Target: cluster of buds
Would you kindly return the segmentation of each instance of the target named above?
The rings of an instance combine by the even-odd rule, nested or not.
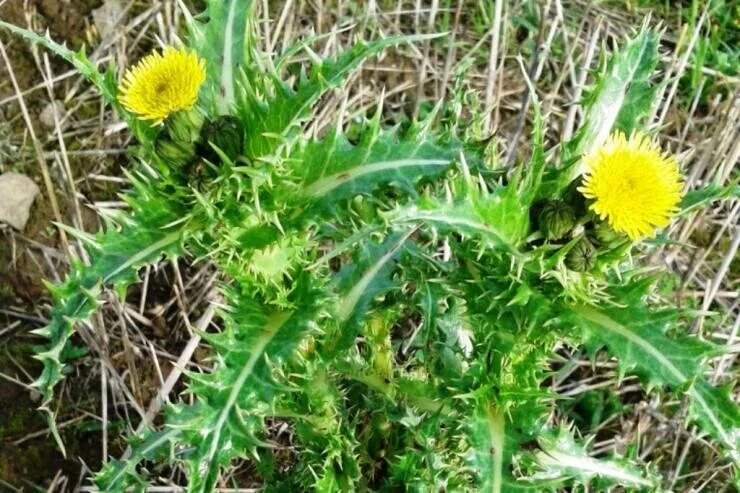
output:
[[[156,142],[156,153],[163,161],[174,168],[184,167],[203,159],[212,164],[217,164],[221,162],[221,157],[215,148],[219,149],[221,153],[233,162],[244,152],[244,127],[238,119],[232,116],[222,116],[207,121],[196,108],[190,110],[176,113],[167,119],[164,129],[158,136]]]
[[[608,224],[595,219],[593,228],[585,229],[577,226],[588,221],[579,221],[575,207],[563,200],[555,199],[547,201],[543,204],[537,217],[538,227],[545,240],[552,242],[574,238],[580,234],[580,238],[567,253],[565,260],[566,267],[573,271],[584,272],[589,271],[595,267],[599,251],[598,247],[608,245],[621,238],[620,234],[615,232]]]

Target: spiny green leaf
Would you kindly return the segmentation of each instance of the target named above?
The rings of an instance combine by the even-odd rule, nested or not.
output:
[[[142,438],[136,440],[132,455],[122,460],[110,461],[94,478],[95,484],[108,491],[146,491],[144,481],[136,471],[137,464],[145,460],[151,460],[168,448],[173,440],[177,437],[178,431],[173,429],[160,432],[152,432],[147,430]]]
[[[47,48],[70,63],[98,89],[107,102],[114,106],[115,108],[120,109],[116,96],[116,86],[106,79],[105,75],[100,73],[98,70],[87,58],[84,51],[74,52],[65,46],[54,41],[50,36],[48,32],[43,36],[31,31],[0,20],[0,27],[20,36],[34,43],[39,44]]]
[[[360,243],[359,255],[355,256],[355,262],[344,268],[337,276],[334,282],[338,302],[333,311],[337,321],[338,332],[335,340],[330,346],[330,350],[336,350],[336,347],[345,347],[353,341],[360,323],[364,318],[371,302],[376,296],[391,289],[393,285],[390,281],[390,274],[394,264],[393,260],[400,254],[403,246],[413,230],[408,230],[390,235],[379,245],[375,244],[372,240]]]
[[[644,29],[635,39],[629,41],[613,56],[608,65],[606,73],[600,77],[596,87],[585,105],[587,109],[583,125],[576,139],[578,143],[576,155],[586,154],[601,146],[614,129],[629,133],[637,128],[641,119],[650,109],[654,95],[649,83],[654,73],[658,58],[658,34]]]
[[[476,418],[473,422],[474,427],[471,433],[474,445],[474,462],[479,479],[478,483],[481,491],[501,492],[505,474],[504,463],[504,453],[506,438],[505,428],[506,424],[506,418],[502,409],[494,407],[493,403],[486,403],[481,405]]]
[[[217,334],[205,333],[201,335],[217,350],[216,368],[208,375],[189,373],[191,384],[189,391],[199,396],[193,405],[178,405],[171,409],[164,436],[174,444],[188,443],[191,448],[183,459],[189,470],[189,492],[211,492],[216,485],[223,467],[236,458],[246,458],[254,448],[265,445],[260,436],[264,433],[263,413],[271,406],[277,390],[269,375],[284,359],[289,358],[317,321],[322,299],[311,277],[304,273],[295,281],[296,286],[291,298],[295,303],[294,311],[277,310],[246,297],[239,286],[234,287],[224,286],[222,290],[227,308],[220,313],[224,323],[223,331]],[[136,462],[147,457],[140,447],[151,447],[151,442],[147,441],[134,449],[135,456],[99,477],[99,484],[108,491],[124,487],[131,477],[128,473]]]
[[[209,423],[209,427],[202,430],[203,435],[197,446],[195,453],[189,458],[191,483],[190,491],[210,492],[216,486],[221,466],[226,462],[222,457],[224,444],[229,441],[226,428],[243,390],[247,382],[254,373],[256,365],[270,352],[266,351],[280,331],[286,330],[286,324],[290,321],[293,314],[288,312],[268,314],[258,337],[251,341],[249,357],[238,372],[236,378],[230,386],[227,394],[218,407],[218,411],[212,415],[216,419]]]
[[[654,313],[649,314],[634,303],[628,308],[610,308],[608,313],[597,308],[586,306],[573,307],[574,321],[586,329],[588,337],[596,343],[607,346],[611,353],[619,358],[620,364],[628,371],[636,371],[646,376],[649,380],[686,393],[691,401],[692,417],[711,435],[724,443],[735,462],[740,463],[738,452],[740,433],[740,412],[737,406],[723,391],[708,384],[701,375],[703,360],[714,352],[710,346],[697,340],[675,340],[664,335],[662,325],[666,321]]]
[[[198,54],[206,63],[206,84],[202,91],[205,107],[213,106],[218,114],[231,114],[237,99],[237,76],[249,60],[247,42],[250,38],[248,21],[251,17],[252,0],[208,0],[204,15],[207,19],[205,26],[192,26],[191,33]]]
[[[522,203],[530,205],[540,193],[540,189],[545,169],[545,153],[544,142],[545,124],[541,112],[541,106],[538,99],[535,95],[535,91],[532,91],[533,95],[533,102],[534,114],[532,136],[533,147],[531,159],[526,169],[518,171],[514,181],[518,184]]]
[[[658,59],[658,38],[657,34],[643,27],[639,35],[627,43],[609,59],[604,73],[599,75],[595,87],[583,102],[585,113],[583,124],[572,140],[564,144],[563,153],[563,169],[551,169],[547,181],[543,196],[558,196],[570,183],[584,172],[584,166],[580,157],[600,147],[614,130],[629,132],[639,128],[640,122],[650,109],[655,93],[650,84]]]
[[[267,75],[246,71],[248,79],[242,98],[237,105],[237,113],[247,129],[245,153],[251,159],[273,159],[272,153],[297,129],[297,125],[312,114],[313,105],[326,91],[340,86],[347,76],[358,67],[366,59],[378,54],[386,48],[400,44],[428,39],[436,36],[420,35],[391,37],[368,43],[359,41],[350,49],[334,60],[325,60],[313,67],[310,77],[301,79],[295,90],[290,87],[275,74]]]
[[[76,53],[63,45],[58,43],[51,38],[48,32],[43,36],[31,31],[0,20],[0,27],[23,37],[32,42],[42,45],[74,66],[80,74],[96,87],[105,100],[113,107],[116,112],[126,123],[140,142],[149,142],[153,137],[152,127],[145,122],[138,120],[121,106],[117,98],[117,86],[115,74],[115,65],[111,63],[103,74],[87,57],[83,49]]]
[[[693,211],[713,201],[735,198],[740,198],[740,186],[737,183],[723,187],[713,184],[697,190],[691,190],[684,195],[679,206],[682,214]]]
[[[529,232],[529,208],[525,198],[517,192],[516,187],[499,187],[492,192],[470,188],[467,195],[451,203],[438,201],[429,197],[424,197],[416,203],[402,207],[388,214],[390,222],[396,224],[429,224],[443,233],[457,232],[467,236],[483,240],[484,246],[504,250],[516,256],[520,244]]]
[[[540,449],[532,455],[538,471],[525,479],[532,480],[547,479],[552,480],[556,478],[566,479],[573,478],[583,485],[591,485],[595,477],[599,480],[598,487],[603,488],[609,485],[624,486],[641,489],[656,487],[657,482],[655,477],[624,458],[597,459],[589,455],[584,445],[578,444],[570,431],[561,427],[557,432],[544,433],[539,436],[538,441]]]
[[[539,478],[515,476],[512,468],[515,456],[521,450],[523,441],[530,440],[532,436],[539,436],[539,428],[527,429],[524,435],[517,425],[516,417],[529,412],[523,405],[511,413],[496,405],[489,399],[479,401],[472,416],[468,418],[471,447],[470,459],[476,479],[477,491],[496,493],[515,491],[540,492],[545,491],[555,491],[566,483],[566,477],[545,477]],[[515,401],[511,401],[511,405],[518,406]]]
[[[137,270],[145,265],[156,261],[165,254],[174,255],[182,252],[183,230],[166,226],[179,217],[179,212],[172,210],[164,203],[146,203],[135,218],[122,226],[120,230],[113,229],[95,236],[93,240],[97,247],[88,250],[90,266],[76,262],[64,283],[52,289],[55,306],[52,311],[49,324],[36,332],[50,339],[47,348],[35,356],[44,363],[43,371],[34,384],[42,394],[41,408],[47,412],[49,424],[60,447],[65,450],[57,433],[51,404],[54,388],[63,377],[62,373],[64,362],[60,357],[75,329],[75,324],[87,320],[97,306],[96,300],[102,286],[111,285],[118,289],[135,280]]]
[[[300,192],[308,199],[323,206],[354,195],[372,192],[381,184],[393,184],[413,193],[416,184],[421,178],[438,176],[445,172],[455,160],[459,159],[463,148],[462,143],[453,138],[443,139],[432,135],[428,129],[430,120],[413,126],[406,132],[401,132],[397,129],[386,131],[380,130],[378,122],[373,122],[358,144],[354,145],[349,142],[344,134],[338,131],[331,133],[327,138],[306,143],[290,155],[290,161],[295,164],[296,173],[301,181]]]

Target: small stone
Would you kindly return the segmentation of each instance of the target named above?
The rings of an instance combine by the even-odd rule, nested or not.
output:
[[[55,110],[60,121],[64,118],[66,111],[63,101],[55,100],[50,103],[44,108],[39,116],[39,120],[43,127],[47,129],[55,129],[55,121],[54,114]]]
[[[93,22],[97,30],[100,35],[101,39],[105,39],[112,35],[120,24],[121,19],[124,11],[124,6],[122,0],[106,0],[100,7],[92,11]]]
[[[0,222],[5,222],[21,232],[24,229],[29,218],[31,206],[36,196],[40,192],[39,188],[31,179],[24,175],[12,172],[8,172],[0,175]]]

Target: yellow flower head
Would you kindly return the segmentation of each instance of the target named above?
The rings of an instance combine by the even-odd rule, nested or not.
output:
[[[203,60],[198,58],[194,52],[166,47],[162,53],[154,52],[143,59],[135,66],[127,71],[119,88],[121,104],[129,111],[146,120],[150,120],[155,125],[162,123],[169,115],[175,112],[192,108],[196,101],[200,87],[205,79],[205,65]]]
[[[626,139],[623,133],[611,134],[603,146],[583,158],[587,168],[583,184],[579,189],[585,197],[594,200],[590,207],[617,232],[626,233],[632,240],[654,236],[656,229],[667,226],[670,222],[671,216],[677,212],[682,193],[683,183],[675,157],[662,155],[660,149],[644,136],[638,134]]]

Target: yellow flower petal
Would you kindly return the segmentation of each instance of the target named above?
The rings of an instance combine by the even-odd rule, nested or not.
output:
[[[662,155],[661,150],[642,135],[634,135],[628,139],[621,133],[611,134],[604,145],[584,158],[587,169],[582,186],[578,190],[586,197],[594,200],[590,207],[616,231],[627,234],[633,240],[654,236],[657,228],[668,226],[672,217],[677,211],[682,194],[683,182],[675,157]]]
[[[154,52],[143,59],[135,66],[127,71],[119,87],[120,101],[124,108],[145,120],[150,120],[154,125],[162,123],[173,112],[191,109],[197,100],[199,89],[205,79],[205,65],[203,60],[198,58],[194,52],[166,47],[162,53]]]

